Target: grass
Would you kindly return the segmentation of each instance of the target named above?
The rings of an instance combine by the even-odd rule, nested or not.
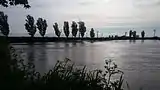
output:
[[[8,68],[9,68],[7,72],[5,72],[6,74],[6,76],[2,76],[3,80],[1,80],[1,88],[8,89],[24,90],[28,90],[32,89],[37,90],[124,90],[122,89],[123,77],[123,72],[119,71],[116,64],[111,61],[113,60],[105,60],[105,67],[104,65],[105,71],[99,70],[93,70],[91,71],[87,70],[86,66],[82,67],[84,68],[79,68],[75,66],[75,65],[71,60],[67,58],[63,61],[57,61],[56,65],[53,68],[43,75],[42,75],[38,72],[36,72],[35,67],[36,66],[32,63],[29,63],[25,64],[23,59],[20,58],[15,49],[11,46],[9,46],[10,55],[11,57],[9,61],[8,63],[7,61]],[[118,73],[120,76],[118,80],[112,80],[113,75],[117,75]]]

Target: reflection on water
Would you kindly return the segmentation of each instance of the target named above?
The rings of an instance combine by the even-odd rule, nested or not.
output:
[[[38,69],[41,73],[46,72],[46,62],[47,58],[46,53],[46,44],[44,43],[39,43],[41,44],[37,47],[33,44],[28,44],[28,49],[25,49],[27,54],[27,57],[24,59],[28,60],[28,63],[31,62],[35,64],[37,71]]]
[[[135,44],[136,42],[136,40],[129,40],[129,42]],[[142,42],[144,41],[142,40],[141,40]]]
[[[40,71],[41,73],[45,72],[51,68],[53,67],[57,60],[62,60],[66,57],[71,59],[73,61],[79,66],[82,66],[87,65],[88,69],[94,69],[98,68],[102,69],[104,65],[104,60],[110,58],[108,59],[112,59],[118,64],[119,68],[123,70],[125,74],[125,79],[129,84],[132,89],[133,90],[139,90],[141,86],[145,90],[157,90],[160,88],[159,83],[160,85],[160,77],[159,79],[160,73],[160,42],[155,40],[156,41],[151,41],[137,40],[139,41],[131,40],[127,41],[123,40],[125,41],[116,41],[96,42],[92,43],[88,42],[78,43],[74,42],[68,43],[70,42],[63,43],[61,42],[57,43],[51,42],[53,43],[40,43],[28,44],[24,43],[18,44],[13,44],[13,46],[19,50],[23,48],[24,52],[27,56],[22,58],[24,58],[30,62],[34,62],[36,66],[36,70]]]
[[[28,55],[27,58],[28,56],[27,60],[32,61],[34,61],[34,58],[35,54],[34,56],[35,51],[34,46],[33,44],[29,44],[28,47],[30,50],[28,50],[27,55]]]
[[[144,42],[144,40],[141,40],[142,45]]]

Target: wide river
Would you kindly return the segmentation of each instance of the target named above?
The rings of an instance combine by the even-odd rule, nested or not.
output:
[[[160,88],[160,41],[140,41],[142,40],[135,41],[131,41],[125,40],[123,41],[114,41],[96,42],[92,43],[88,42],[79,42],[75,43],[69,42],[64,43],[64,42],[41,43],[35,43],[32,45],[25,43],[13,43],[13,45],[17,50],[18,51],[23,51],[23,53],[21,53],[22,58],[25,58],[25,60],[29,60],[34,62],[36,66],[37,71],[43,73],[47,71],[51,68],[53,67],[57,60],[62,60],[66,57],[69,58],[79,66],[83,66],[86,65],[90,69],[103,69],[104,65],[104,61],[107,59],[112,59],[124,73],[124,80],[125,78],[124,84],[128,83],[131,90],[141,90],[139,89],[148,90],[159,90]]]

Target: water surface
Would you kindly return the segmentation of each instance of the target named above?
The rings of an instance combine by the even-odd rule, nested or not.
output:
[[[55,62],[58,60],[62,60],[66,57],[69,58],[77,64],[75,65],[81,66],[88,65],[86,66],[90,69],[97,69],[95,68],[103,69],[104,65],[104,60],[109,59],[113,59],[121,70],[125,73],[124,79],[125,77],[125,81],[124,83],[128,82],[130,86],[131,90],[138,90],[143,87],[143,90],[159,90],[160,86],[159,87],[160,81],[160,42],[158,41],[139,41],[141,40],[135,41],[131,41],[125,40],[123,41],[113,41],[99,42],[89,43],[91,42],[75,43],[54,42],[48,43],[35,43],[32,45],[25,43],[19,43],[17,44],[13,43],[13,46],[19,51],[23,50],[24,51],[21,56],[27,60],[32,61],[35,63],[37,71],[43,73],[47,71],[54,66]]]

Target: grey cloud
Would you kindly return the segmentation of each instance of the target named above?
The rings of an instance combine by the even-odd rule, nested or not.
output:
[[[160,0],[133,0],[134,3],[133,4],[138,7],[149,7],[160,6]]]
[[[103,4],[101,3],[106,3],[104,4],[111,2],[113,0],[78,0],[80,1],[79,4],[80,5],[86,6],[100,3]]]
[[[94,2],[90,2],[92,1],[88,2],[90,1],[86,1],[82,2],[79,2],[79,4],[84,6],[94,4]]]
[[[58,5],[60,5],[60,3],[55,2],[55,0],[52,1],[48,0],[43,0],[45,1],[39,0],[40,1],[36,0],[31,3],[31,8],[48,8],[54,6],[54,7]],[[33,5],[32,6],[32,4],[33,4]]]
[[[75,1],[73,0],[66,0],[68,1],[62,0],[34,0],[36,1],[32,1],[31,4],[31,9],[32,7],[35,8],[50,8],[54,7],[54,8],[58,7],[62,7],[67,6],[74,4]]]

